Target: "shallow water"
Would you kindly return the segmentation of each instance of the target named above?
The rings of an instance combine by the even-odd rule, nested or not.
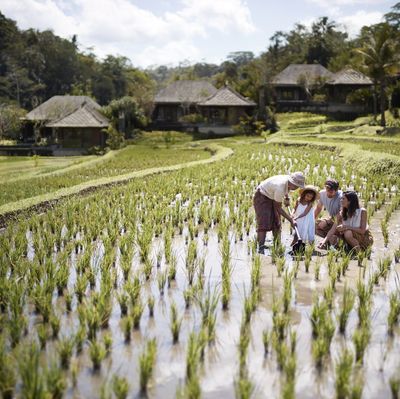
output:
[[[151,293],[156,299],[154,317],[150,319],[147,307],[143,313],[139,330],[132,333],[130,344],[125,343],[120,326],[120,309],[115,297],[109,327],[113,340],[112,351],[102,364],[101,371],[93,374],[86,344],[80,356],[73,360],[80,365],[76,389],[69,385],[66,398],[97,398],[102,384],[106,381],[110,382],[114,373],[127,378],[131,388],[131,397],[140,397],[138,357],[147,338],[156,337],[158,350],[154,376],[147,396],[153,398],[164,398],[175,397],[176,391],[185,382],[185,362],[188,337],[191,331],[201,329],[201,314],[195,302],[186,310],[182,293],[188,287],[185,266],[186,247],[184,237],[187,233],[186,228],[182,236],[176,236],[173,242],[173,249],[178,258],[176,281],[160,296],[157,283],[157,274],[166,268],[164,260],[160,270],[154,266],[152,280],[143,283],[141,295],[144,303]],[[292,329],[297,332],[297,348],[296,398],[332,398],[335,394],[335,377],[334,364],[344,346],[352,347],[351,337],[358,323],[356,308],[350,314],[345,336],[336,331],[331,346],[331,358],[320,375],[316,371],[311,353],[311,330],[310,315],[314,297],[322,292],[329,279],[326,256],[321,257],[320,279],[316,281],[314,277],[315,255],[309,273],[305,273],[303,260],[293,287],[293,293],[290,313]],[[234,383],[238,376],[238,345],[244,298],[250,290],[251,257],[248,253],[249,237],[235,243],[231,232],[232,277],[232,295],[228,311],[222,311],[220,303],[217,311],[216,340],[207,347],[204,363],[201,368],[200,379],[203,398],[235,397]],[[400,352],[399,327],[391,339],[387,333],[387,315],[389,311],[389,293],[399,288],[398,274],[400,266],[392,264],[387,280],[374,287],[371,326],[372,337],[366,351],[362,371],[364,378],[363,399],[390,397],[389,378],[400,368]],[[248,354],[248,365],[249,375],[255,386],[255,397],[266,398],[279,397],[281,389],[281,375],[273,351],[265,358],[262,337],[263,329],[272,330],[272,308],[273,295],[280,296],[282,292],[282,277],[278,277],[276,267],[272,265],[270,256],[263,256],[261,285],[262,299],[251,319],[251,339]],[[394,252],[400,241],[400,212],[396,211],[390,219],[389,228],[391,234],[388,248],[384,248],[379,222],[385,213],[383,209],[375,213],[370,226],[375,239],[372,256],[364,273],[368,278],[376,268],[378,260]],[[209,231],[209,244],[204,247],[201,232],[197,240],[199,257],[205,256],[205,290],[221,286],[221,254],[215,231]],[[351,261],[346,277],[337,282],[333,314],[338,314],[344,285],[355,289],[357,280],[363,273],[363,269],[357,266],[357,261]],[[63,314],[60,337],[76,332],[79,324],[77,313],[64,314],[65,305],[63,297],[55,297],[56,309]],[[176,302],[180,314],[184,317],[179,342],[173,346],[170,330],[170,304]],[[99,241],[92,260],[93,264],[100,261],[105,249]],[[288,223],[284,223],[283,241],[288,249],[291,240]],[[162,244],[161,239],[154,239],[152,253],[153,259]],[[71,290],[76,280],[75,268],[72,267],[68,285]],[[133,272],[141,270],[137,253],[133,261]],[[51,354],[55,349],[55,341],[49,341],[45,354]],[[32,314],[30,318],[30,331],[41,318]],[[290,271],[294,264],[288,255],[286,266]],[[28,258],[33,259],[33,249],[30,244]],[[77,260],[74,253],[70,259],[73,266]],[[107,330],[103,330],[98,335],[99,339]],[[76,310],[76,298],[72,307]]]

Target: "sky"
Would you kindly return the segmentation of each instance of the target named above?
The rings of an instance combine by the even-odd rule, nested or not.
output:
[[[59,36],[67,38],[77,35],[80,51],[93,51],[100,59],[109,54],[127,56],[134,66],[145,68],[160,65],[178,65],[182,63],[209,62],[218,64],[225,60],[228,54],[235,51],[252,51],[256,56],[266,50],[269,44],[269,39],[277,30],[290,31],[296,23],[302,23],[308,26],[319,17],[327,16],[352,36],[356,35],[362,26],[380,22],[384,14],[390,11],[396,0],[227,0],[0,0],[0,11],[7,17],[16,21],[20,29],[32,28],[41,30],[50,29]]]

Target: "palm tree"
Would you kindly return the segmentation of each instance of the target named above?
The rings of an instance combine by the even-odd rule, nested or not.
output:
[[[373,80],[375,85],[379,85],[380,99],[381,126],[386,127],[385,113],[386,103],[386,88],[389,75],[394,71],[399,62],[398,52],[396,51],[397,43],[395,37],[393,28],[388,23],[383,23],[364,28],[361,35],[361,39],[362,47],[356,50],[360,54],[363,56],[363,61],[369,75]]]

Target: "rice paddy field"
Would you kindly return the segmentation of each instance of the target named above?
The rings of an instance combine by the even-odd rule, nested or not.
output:
[[[222,145],[233,149],[233,155],[219,162],[141,178],[85,196],[65,199],[42,214],[34,214],[9,223],[0,233],[0,391],[4,398],[236,398],[398,398],[400,393],[400,280],[400,212],[399,173],[391,173],[392,167],[359,166],[333,147],[286,143],[274,144],[258,139],[241,138],[217,141]],[[292,238],[288,223],[283,223],[282,241],[274,244],[269,237],[267,255],[257,255],[252,197],[258,182],[274,174],[290,173],[299,170],[306,174],[307,183],[321,187],[328,176],[339,179],[342,189],[356,189],[367,211],[374,242],[371,250],[352,257],[342,249],[317,252],[310,244],[301,258],[288,255]],[[165,162],[161,155],[155,162]],[[180,155],[177,148],[175,162]]]

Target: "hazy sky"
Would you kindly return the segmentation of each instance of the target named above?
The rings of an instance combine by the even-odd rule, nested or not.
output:
[[[71,38],[73,34],[77,35],[80,49],[84,50],[90,47],[100,57],[110,54],[127,56],[135,66],[146,67],[152,65],[171,65],[186,60],[193,62],[201,61],[218,63],[224,60],[230,51],[252,51],[257,55],[268,47],[269,39],[277,30],[289,31],[297,21],[308,25],[319,17],[326,16],[338,23],[352,35],[356,34],[363,25],[378,23],[397,1],[379,0],[193,0],[0,0],[0,10],[7,17],[16,20],[20,29],[35,28],[40,30],[51,29],[59,36]]]

